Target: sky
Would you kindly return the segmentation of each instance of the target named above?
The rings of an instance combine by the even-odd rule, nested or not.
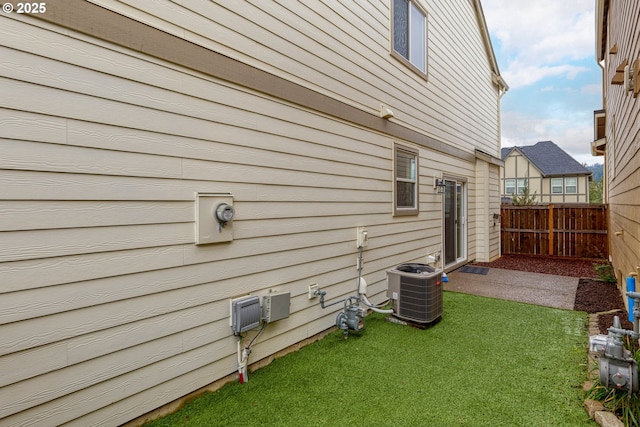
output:
[[[593,111],[602,109],[601,81],[602,72],[595,58],[595,0],[481,0],[488,28],[501,75],[510,87],[501,100],[502,147],[532,145],[539,141],[551,140],[579,162],[589,165],[603,162],[603,158],[591,156],[590,143],[593,139]]]

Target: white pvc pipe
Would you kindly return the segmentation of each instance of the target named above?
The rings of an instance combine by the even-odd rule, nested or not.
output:
[[[248,355],[245,351],[241,350],[241,339],[239,338],[237,343],[238,361],[238,368],[239,380],[240,384],[245,384],[248,380],[248,372],[247,367]]]
[[[384,314],[392,314],[394,310],[390,309],[381,309],[376,306],[369,301],[366,296],[367,288],[367,284],[364,278],[361,276],[362,270],[363,256],[362,258],[363,250],[363,246],[359,246],[359,251],[358,274],[358,282],[357,291],[360,298],[366,306],[370,308],[372,311]]]

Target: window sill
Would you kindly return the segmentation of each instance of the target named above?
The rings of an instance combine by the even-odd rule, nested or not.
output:
[[[404,57],[395,51],[393,49],[390,53],[392,57],[393,57],[400,62],[406,67],[410,69],[414,73],[424,80],[428,82],[428,77],[427,73],[421,70]],[[427,68],[428,71],[428,65]]]

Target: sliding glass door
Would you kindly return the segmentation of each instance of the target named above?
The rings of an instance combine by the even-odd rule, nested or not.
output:
[[[453,180],[445,179],[444,210],[444,253],[445,265],[451,265],[466,258],[466,190],[466,186],[464,182],[460,182]]]

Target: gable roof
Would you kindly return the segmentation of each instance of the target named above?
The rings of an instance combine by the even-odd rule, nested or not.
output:
[[[503,160],[504,161],[509,154],[515,147],[509,147],[507,148],[501,148],[501,160]]]
[[[551,141],[540,141],[534,145],[505,148],[501,148],[501,157],[503,161],[513,150],[517,150],[523,154],[544,176],[575,175],[591,175],[591,171],[577,161],[553,142]]]

